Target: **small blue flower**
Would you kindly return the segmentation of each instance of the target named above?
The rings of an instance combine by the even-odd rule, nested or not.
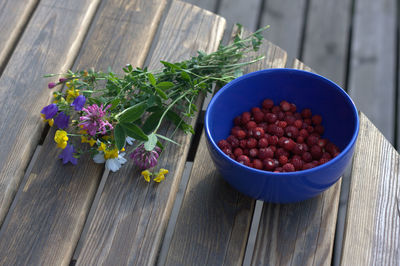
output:
[[[50,119],[54,117],[57,113],[58,112],[58,108],[56,104],[51,104],[49,105],[44,107],[41,111],[42,114],[45,115],[45,119]]]
[[[86,100],[85,96],[81,95],[80,95],[76,98],[75,99],[71,105],[72,106],[74,106],[75,111],[81,111],[86,101]]]
[[[65,164],[69,162],[70,162],[75,165],[77,164],[77,158],[76,158],[73,156],[75,151],[73,145],[68,144],[63,150],[62,152],[59,156],[60,159],[62,159],[64,165]]]
[[[69,116],[65,114],[62,112],[60,112],[57,117],[55,117],[54,121],[55,125],[59,128],[64,129],[68,127],[69,120]]]

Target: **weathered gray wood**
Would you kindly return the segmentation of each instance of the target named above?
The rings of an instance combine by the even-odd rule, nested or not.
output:
[[[302,55],[302,61],[312,68],[316,69],[318,73],[328,78],[337,83],[341,86],[345,85],[345,81],[347,69],[347,61],[349,34],[351,21],[351,0],[339,0],[335,1],[325,0],[310,0],[307,21],[305,32]]]
[[[196,155],[192,171],[186,191],[184,200],[179,214],[167,259],[166,265],[242,265],[254,207],[255,201],[235,190],[224,181],[215,168],[207,150],[205,136],[203,131]],[[248,67],[247,72],[265,68],[284,67],[286,62],[286,53],[266,40],[258,54],[265,54],[266,59]]]
[[[18,39],[22,33],[26,24],[29,19],[32,12],[34,11],[35,7],[39,0],[4,0],[0,2],[0,72],[4,67],[6,62],[5,61],[12,51],[15,46]]]
[[[39,140],[41,132],[44,126],[39,115],[41,108],[48,102],[51,92],[46,88],[48,80],[42,78],[44,74],[64,71],[71,66],[81,44],[92,16],[97,6],[99,1],[69,1],[43,0],[38,6],[16,48],[6,67],[0,80],[0,134],[1,138],[0,147],[0,202],[0,224],[2,222],[20,183],[27,165]]]
[[[218,7],[218,0],[187,0],[183,1],[192,4],[196,6],[212,12],[216,12]]]
[[[360,131],[355,151],[346,223],[341,264],[346,265],[400,265],[400,156],[386,139],[365,115],[360,113]]]
[[[329,189],[318,196],[305,201],[293,204],[285,204],[281,205],[277,204],[265,203],[264,206],[253,256],[252,265],[330,265],[332,254],[334,241],[336,221],[339,199],[341,179]],[[312,70],[303,64],[296,59],[292,67],[309,71]]]
[[[217,13],[224,17],[227,21],[227,29],[231,29],[234,24],[239,23],[243,25],[246,28],[252,31],[256,31],[261,6],[262,0],[249,0],[245,1],[239,0],[221,0],[221,2]],[[264,24],[260,26],[265,26]]]
[[[289,58],[297,58],[300,54],[301,42],[304,19],[304,10],[306,6],[306,0],[298,0],[294,1],[290,0],[267,0],[262,13],[261,21],[261,25],[270,25],[270,28],[264,35],[268,40],[280,47],[288,53]]]
[[[77,243],[101,176],[103,165],[95,164],[88,156],[80,159],[78,166],[68,165],[62,165],[60,160],[56,160],[61,150],[56,148],[53,138],[54,134],[53,128],[46,138],[43,147],[24,187],[16,200],[15,208],[8,218],[9,222],[2,228],[0,239],[0,265],[68,265]],[[165,1],[128,0],[103,1],[96,16],[74,68],[81,67],[95,66],[101,69],[129,62],[136,65],[141,65],[153,38]],[[77,1],[77,9],[82,8],[83,1]],[[71,20],[69,25],[64,27],[72,27],[77,21]],[[51,54],[59,60],[61,58]]]
[[[394,137],[394,126],[395,116],[394,112],[395,82],[396,75],[395,71],[396,53],[396,0],[390,0],[376,1],[372,0],[366,0],[362,1],[356,1],[355,6],[354,23],[351,52],[348,89],[358,109],[365,113],[391,143],[393,143]]]
[[[126,163],[120,171],[109,176],[84,242],[82,250],[77,261],[77,265],[89,265],[106,264],[119,265],[123,264],[152,265],[156,262],[173,204],[181,178],[188,149],[190,138],[181,132],[174,135],[174,139],[183,145],[168,145],[164,151],[159,162],[159,167],[166,168],[170,171],[163,182],[159,184],[153,183],[149,184],[145,182],[138,169],[130,162]],[[225,23],[224,19],[194,6],[173,0],[168,14],[160,32],[159,41],[152,55],[150,68],[156,68],[160,66],[159,60],[176,61],[189,58],[199,49],[210,52],[216,49],[222,36]],[[170,134],[175,130],[174,126],[168,124],[163,127],[161,134]]]

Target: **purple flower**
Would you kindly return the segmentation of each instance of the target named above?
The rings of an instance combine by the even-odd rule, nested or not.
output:
[[[99,132],[103,135],[107,133],[107,126],[109,130],[113,129],[113,127],[104,117],[106,114],[106,110],[112,106],[108,105],[103,111],[103,105],[99,106],[95,104],[91,105],[86,108],[82,108],[82,109],[86,114],[80,117],[80,121],[83,121],[78,125],[83,126],[83,130],[87,130],[88,134],[92,136],[95,136],[97,132]]]
[[[58,108],[56,104],[51,104],[49,105],[44,107],[41,111],[41,113],[45,115],[45,119],[50,119],[54,117],[57,113],[58,112]]]
[[[63,150],[62,152],[59,156],[59,158],[63,160],[63,164],[70,162],[75,165],[77,164],[77,158],[76,158],[73,156],[75,151],[73,145],[68,144]]]
[[[56,118],[55,116],[54,122],[58,128],[64,129],[68,127],[69,120],[69,116],[65,114],[62,112],[60,112]]]
[[[138,166],[142,169],[148,169],[153,167],[157,164],[157,160],[161,152],[160,148],[156,146],[152,151],[148,151],[144,149],[144,144],[141,144],[140,146],[133,151],[130,155],[130,156],[133,160],[134,164]]]
[[[65,78],[60,78],[59,81],[61,83],[63,83],[67,81],[69,79]]]
[[[54,88],[57,84],[53,82],[49,82],[51,83],[48,83],[48,88],[50,89]]]
[[[86,100],[85,96],[81,95],[80,95],[76,98],[75,99],[71,105],[72,106],[74,106],[75,111],[79,111],[82,110],[83,107],[86,101]]]

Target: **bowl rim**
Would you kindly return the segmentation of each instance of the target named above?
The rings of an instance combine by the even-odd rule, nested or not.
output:
[[[360,123],[359,118],[359,114],[354,102],[348,94],[338,85],[334,82],[318,74],[303,70],[286,68],[272,68],[268,69],[264,69],[248,73],[237,78],[224,85],[212,98],[206,109],[204,121],[204,125],[205,133],[207,138],[215,149],[222,157],[231,162],[237,167],[242,167],[247,170],[254,171],[255,173],[283,177],[292,177],[298,175],[302,175],[315,172],[330,166],[331,165],[340,160],[352,149],[356,142],[358,136]],[[221,151],[214,140],[211,136],[209,125],[210,113],[210,109],[224,92],[232,86],[244,79],[254,76],[261,75],[265,73],[271,73],[269,72],[294,73],[304,75],[321,80],[323,82],[327,83],[336,88],[339,93],[341,94],[351,107],[356,125],[355,129],[349,142],[339,155],[329,161],[328,162],[309,169],[291,172],[274,172],[253,168],[240,163],[234,160]]]

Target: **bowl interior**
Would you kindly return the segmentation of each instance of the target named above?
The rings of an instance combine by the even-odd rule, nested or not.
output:
[[[332,82],[320,76],[304,71],[288,69],[269,69],[251,73],[243,76],[229,83],[220,90],[213,98],[207,110],[205,125],[212,142],[215,146],[219,140],[224,139],[228,136],[233,125],[233,119],[242,113],[256,106],[261,107],[261,103],[265,98],[269,98],[273,100],[275,104],[279,104],[283,99],[296,104],[298,112],[305,108],[310,108],[313,114],[318,114],[322,116],[325,130],[323,137],[328,139],[334,143],[342,150],[350,143],[356,131],[357,125],[357,111],[350,97],[338,86]]]

